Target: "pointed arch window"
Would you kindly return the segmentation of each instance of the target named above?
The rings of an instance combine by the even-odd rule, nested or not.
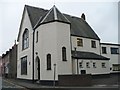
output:
[[[38,41],[38,30],[36,33],[36,44]]]
[[[66,47],[62,47],[62,59],[63,61],[67,61],[66,56]]]
[[[47,70],[51,70],[51,54],[47,54]]]
[[[29,32],[27,28],[26,28],[23,34],[22,41],[22,48],[23,50],[29,47]]]

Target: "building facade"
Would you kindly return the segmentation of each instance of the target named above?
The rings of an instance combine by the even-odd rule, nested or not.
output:
[[[2,76],[2,56],[0,56],[0,76]]]
[[[101,54],[106,57],[109,57],[110,59],[110,63],[109,61],[110,65],[110,71],[111,73],[120,72],[120,60],[119,62],[120,54],[120,45],[118,44],[105,43],[101,43]]]
[[[21,79],[36,80],[45,81],[49,81],[58,80],[58,75],[63,75],[84,74],[90,74],[94,75],[99,74],[110,74],[110,69],[109,62],[110,58],[101,54],[101,48],[100,39],[97,35],[89,25],[85,19],[85,15],[83,13],[80,18],[78,17],[72,16],[65,14],[61,13],[54,5],[50,10],[43,10],[45,9],[25,5],[22,18],[18,36],[18,46],[17,51],[18,49],[17,56],[17,78]]]
[[[1,72],[3,77],[10,78],[16,78],[17,76],[17,44],[15,43],[13,47],[11,49],[10,48],[8,52],[7,50],[5,54],[2,54],[2,59]]]

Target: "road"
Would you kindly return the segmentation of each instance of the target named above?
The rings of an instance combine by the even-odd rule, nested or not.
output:
[[[10,89],[14,90],[12,89],[17,90],[19,89],[20,90],[28,90],[24,87],[20,86],[8,81],[9,80],[6,80],[2,79],[2,90],[6,90]]]

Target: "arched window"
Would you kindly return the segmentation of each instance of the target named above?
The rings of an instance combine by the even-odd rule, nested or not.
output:
[[[51,54],[47,54],[47,70],[51,70]]]
[[[67,61],[66,56],[66,48],[64,47],[62,47],[62,59],[63,61]]]
[[[36,33],[36,44],[38,41],[38,30]]]
[[[22,48],[23,50],[29,47],[29,33],[28,29],[25,29],[24,34],[23,32],[22,43]]]

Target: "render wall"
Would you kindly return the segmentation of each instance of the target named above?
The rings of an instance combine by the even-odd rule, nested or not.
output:
[[[110,73],[109,62],[108,60],[86,60],[86,59],[78,59],[78,65],[77,65],[77,59],[73,59],[74,65],[73,66],[74,66],[73,74],[81,74],[81,70],[86,70],[86,74],[98,75],[97,74],[109,74]],[[86,64],[88,62],[90,63],[90,67],[88,68],[86,67]],[[102,63],[105,63],[106,68],[102,68]],[[79,63],[82,62],[83,68],[80,68]],[[93,67],[93,62],[95,62],[96,63],[96,68]],[[77,66],[78,66],[78,67]],[[78,69],[77,69],[78,68]]]
[[[89,52],[93,52],[100,55],[100,41],[98,40],[87,38],[74,36],[71,36],[72,46],[72,50],[76,50],[74,49],[75,47],[77,51],[84,51]],[[77,38],[83,39],[83,46],[81,47],[82,46],[77,46]],[[96,41],[96,48],[92,48],[91,45],[91,40]]]
[[[36,37],[36,33],[38,30],[39,36],[38,34],[39,39],[37,43],[35,43],[35,52],[36,54],[37,51],[38,55],[35,54],[35,58],[38,56],[40,59],[40,79],[43,80],[53,80],[54,78],[54,68],[53,64],[56,64],[56,80],[58,80],[58,75],[61,74],[70,74],[72,73],[71,68],[72,70],[71,63],[71,57],[70,36],[70,28],[69,24],[66,24],[58,22],[54,22],[50,23],[44,24],[38,27],[35,32],[35,39]],[[47,70],[47,64],[46,60],[47,60],[46,58],[47,54],[51,54],[51,68],[52,68],[51,70]],[[67,57],[67,61],[62,61],[62,47],[65,46],[66,48]],[[35,77],[37,80],[37,68],[36,64],[37,66],[36,59],[35,62]]]
[[[33,37],[32,39],[33,35],[33,32],[30,21],[28,15],[28,14],[26,10],[25,11],[23,15],[23,19],[21,23],[20,34],[18,43],[18,47],[17,56],[18,54],[17,61],[17,78],[28,79],[32,79],[32,45]],[[29,47],[27,49],[23,50],[22,49],[22,39],[23,33],[25,29],[26,27],[29,31]],[[21,75],[21,58],[25,56],[27,56],[27,75]]]
[[[107,45],[101,44],[101,55],[105,56],[106,57],[110,58],[110,66],[112,69],[112,64],[120,64],[119,60],[120,54],[120,46],[115,45],[111,45],[105,44]],[[119,48],[119,54],[111,54],[111,48],[110,50],[111,47],[118,48]],[[106,49],[107,53],[105,54],[102,53],[102,47],[106,47]],[[110,72],[116,72],[114,71],[110,70],[112,71]]]

